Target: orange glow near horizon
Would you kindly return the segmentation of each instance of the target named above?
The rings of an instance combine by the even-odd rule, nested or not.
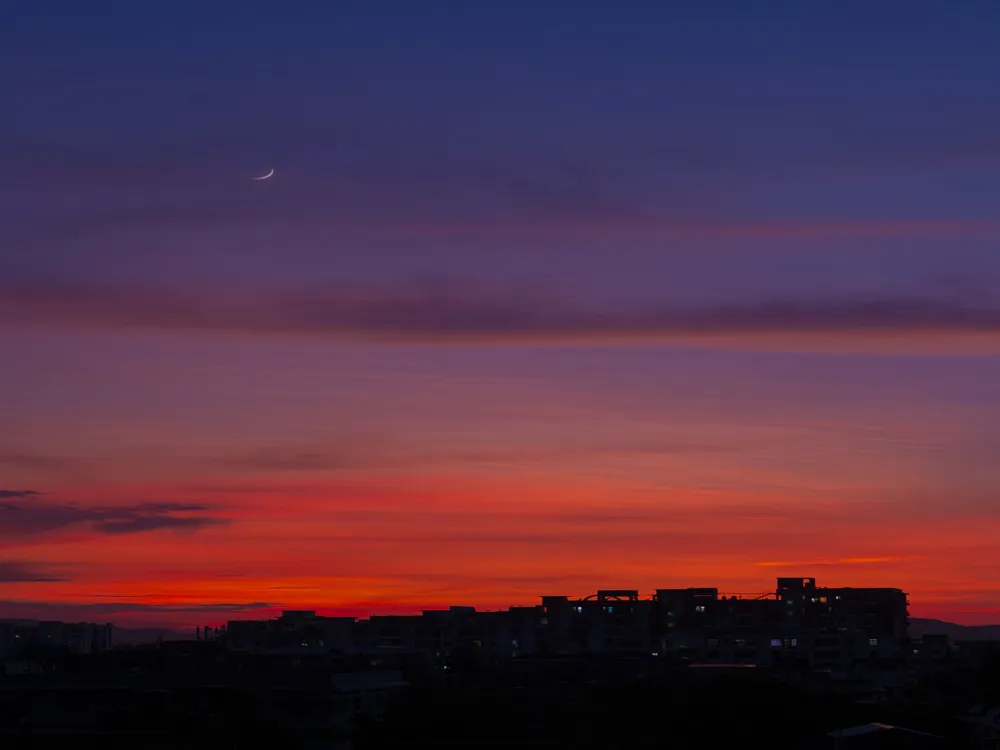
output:
[[[923,359],[919,368],[894,359],[662,349],[602,350],[349,347],[297,341],[86,335],[31,339],[18,361],[26,372],[0,438],[2,615],[190,626],[294,608],[363,615],[463,604],[492,608],[531,604],[547,593],[584,596],[599,588],[713,587],[734,594],[771,592],[778,576],[813,576],[824,586],[896,586],[910,593],[913,614],[970,623],[991,621],[999,604],[995,454],[996,422],[981,408],[995,381],[972,379],[948,358]]]
[[[725,593],[757,594],[773,590],[777,576],[815,576],[821,586],[894,586],[910,593],[912,615],[943,617],[971,623],[990,620],[996,609],[990,576],[976,573],[976,564],[1000,531],[1000,522],[980,517],[971,528],[964,522],[919,519],[899,522],[897,509],[801,509],[788,497],[744,493],[666,492],[603,502],[623,490],[616,485],[474,478],[408,477],[362,479],[324,487],[314,481],[245,493],[223,481],[199,487],[158,488],[159,499],[189,503],[193,497],[213,497],[212,512],[226,523],[198,529],[107,535],[72,527],[17,546],[20,561],[39,564],[55,578],[72,572],[71,580],[8,582],[5,597],[19,615],[29,615],[34,601],[52,604],[37,614],[114,621],[122,625],[161,624],[183,627],[268,615],[284,607],[358,616],[464,604],[491,609],[536,603],[545,594],[587,595],[598,588],[639,588],[645,595],[660,587],[715,586]],[[110,508],[147,494],[151,488],[115,486],[102,494]]]

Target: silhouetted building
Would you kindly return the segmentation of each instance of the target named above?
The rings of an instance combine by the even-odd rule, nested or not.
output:
[[[911,641],[911,647],[913,658],[913,665],[918,668],[925,669],[936,667],[947,663],[952,655],[952,649],[948,636],[944,634],[925,634]]]
[[[976,750],[997,750],[1000,746],[1000,706],[990,708],[978,703],[962,718],[966,728],[967,746]]]
[[[954,642],[953,652],[955,657],[960,661],[973,668],[980,669],[990,664],[1000,664],[1000,641],[992,640],[969,640],[961,639]]]
[[[220,635],[232,650],[262,652],[346,652],[352,649],[356,618],[346,617],[318,617],[314,611],[284,611],[278,619],[260,621],[242,620],[230,621]]]
[[[113,643],[113,624],[69,623],[54,621],[0,621],[0,657],[7,657],[11,655],[42,652],[46,650],[63,649],[75,654],[87,654],[111,650]]]
[[[897,667],[909,660],[907,597],[901,590],[886,588],[818,588],[813,578],[779,578],[775,593],[746,596],[723,595],[715,588],[658,589],[651,598],[642,598],[635,589],[603,590],[579,600],[564,596],[543,596],[539,606],[480,613],[473,608],[456,606],[412,616],[373,615],[366,620],[321,617],[312,612],[284,612],[279,619],[264,621],[231,621],[223,632],[230,648],[245,650],[291,649],[366,653],[423,653],[446,664],[450,658],[493,662],[519,656],[627,654],[670,657],[692,664],[726,664],[802,668],[847,672],[860,667],[873,669]]]

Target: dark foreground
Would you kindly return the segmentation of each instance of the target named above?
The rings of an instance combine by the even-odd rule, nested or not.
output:
[[[924,673],[887,675],[901,678],[895,687],[873,691],[870,684],[831,680],[829,675],[740,668],[700,669],[653,660],[532,659],[492,668],[451,666],[445,671],[425,662],[372,663],[371,659],[269,659],[228,655],[206,643],[51,664],[44,673],[0,676],[0,748],[15,750],[39,748],[188,750],[272,747],[292,750],[402,748],[671,748],[675,750],[750,746],[786,750],[821,748],[992,748],[989,730],[978,718],[1000,703],[1000,671],[995,664],[975,669],[957,665]],[[827,733],[875,722],[924,733],[880,729],[843,738],[839,747]]]

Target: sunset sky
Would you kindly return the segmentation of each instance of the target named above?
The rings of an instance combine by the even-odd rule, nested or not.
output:
[[[771,591],[777,576],[816,576],[820,585],[895,586],[910,592],[911,614],[970,624],[1000,622],[1000,4],[993,2],[855,2],[823,3],[522,1],[140,2],[9,0],[0,18],[0,615],[191,627],[290,607],[362,615],[460,603],[492,608],[535,603],[542,594],[586,595],[599,588],[714,586],[732,594]]]

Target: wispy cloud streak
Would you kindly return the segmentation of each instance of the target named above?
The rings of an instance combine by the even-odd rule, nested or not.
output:
[[[18,490],[2,489],[0,492],[0,500],[11,500],[9,499],[24,500],[41,496],[42,493],[32,490]]]
[[[157,289],[100,288],[67,284],[12,284],[0,291],[0,325],[48,324],[71,327],[316,335],[349,340],[407,343],[610,343],[635,341],[704,344],[745,344],[769,338],[791,348],[807,348],[836,340],[838,348],[882,341],[924,349],[929,342],[950,343],[975,341],[992,349],[1000,345],[1000,308],[931,299],[910,298],[831,301],[774,300],[755,304],[682,309],[653,304],[614,312],[589,310],[530,299],[522,295],[490,296],[451,287],[430,289],[419,287],[306,289],[255,295],[191,293]]]
[[[0,583],[28,583],[51,582],[62,582],[68,580],[66,577],[52,573],[46,567],[20,561],[0,560]]]
[[[109,535],[131,534],[165,529],[192,530],[225,523],[226,519],[208,514],[209,508],[202,504],[167,502],[142,502],[125,505],[88,507],[80,505],[35,501],[31,491],[22,491],[22,495],[12,501],[0,503],[0,539],[15,540],[31,536],[42,535],[71,528],[87,529],[100,534]]]

